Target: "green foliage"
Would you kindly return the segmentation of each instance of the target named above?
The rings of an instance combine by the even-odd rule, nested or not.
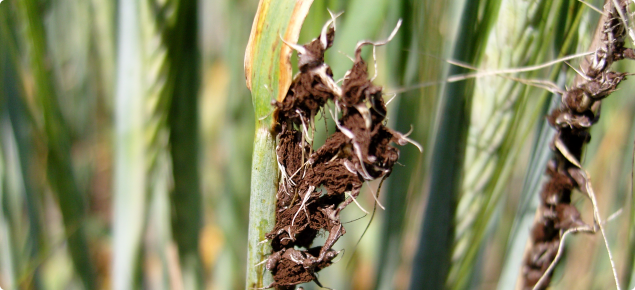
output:
[[[263,0],[259,4],[245,55],[245,73],[247,81],[247,85],[252,92],[252,98],[256,119],[256,127],[251,175],[251,188],[249,218],[246,288],[262,288],[273,282],[269,274],[263,276],[264,266],[263,261],[271,251],[270,244],[261,242],[265,239],[265,234],[273,229],[275,222],[275,211],[278,182],[278,172],[276,152],[276,138],[272,129],[274,125],[272,99],[282,99],[291,83],[291,75],[290,60],[285,54],[290,53],[290,48],[282,43],[281,36],[287,41],[297,41],[299,30],[313,1],[277,1]]]
[[[448,84],[439,102],[437,119],[431,164],[431,179],[428,199],[417,254],[413,263],[413,271],[410,284],[411,289],[415,289],[424,283],[434,289],[441,289],[446,282],[451,264],[451,245],[455,235],[454,220],[462,176],[470,117],[470,111],[474,90],[474,79]],[[467,1],[462,14],[452,59],[469,65],[478,66],[491,28],[497,18],[500,1]],[[465,68],[454,66],[448,71],[450,76],[467,72]],[[482,10],[484,15],[478,15]]]
[[[24,28],[25,45],[29,52],[30,66],[34,81],[36,82],[35,91],[34,109],[38,117],[38,128],[43,134],[47,157],[46,162],[46,176],[51,189],[55,194],[62,216],[69,249],[75,268],[86,288],[95,288],[95,270],[89,254],[84,221],[86,214],[85,204],[86,194],[80,189],[73,171],[70,155],[71,145],[71,136],[59,106],[53,75],[46,62],[47,55],[47,41],[44,29],[43,19],[35,0],[17,2],[17,9],[20,16],[20,22]]]
[[[277,174],[271,100],[279,95],[281,41],[296,1],[271,1],[261,44],[255,53],[251,78],[253,99],[245,86],[244,53],[256,11],[256,1],[140,1],[7,0],[0,3],[0,282],[2,289],[139,289],[243,289],[247,285],[267,286],[261,263],[269,252],[266,244],[258,244],[273,223]],[[548,80],[562,86],[576,74],[560,61],[539,70],[496,73],[492,71],[537,65],[587,50],[599,15],[582,2],[558,0],[523,1],[503,0],[457,1],[337,1],[314,2],[300,35],[301,44],[315,37],[333,12],[345,12],[337,20],[335,46],[326,53],[337,81],[345,75],[356,40],[383,40],[399,19],[404,20],[400,31],[389,45],[377,48],[378,76],[374,83],[384,86],[385,99],[391,99],[388,126],[400,132],[412,131],[410,138],[425,146],[423,155],[413,146],[400,147],[400,162],[381,189],[380,200],[387,210],[380,210],[356,250],[352,252],[370,216],[346,225],[347,233],[333,248],[346,250],[341,261],[319,273],[323,286],[339,289],[444,289],[510,289],[515,287],[552,138],[543,118],[551,100],[559,97],[522,80]],[[634,102],[629,95],[633,85],[625,81],[618,92],[603,104],[602,120],[595,126],[584,164],[592,172],[604,218],[622,208],[624,213],[605,225],[624,287],[633,288],[634,219],[630,184],[633,131]],[[606,289],[612,282],[608,260],[597,236],[576,236],[568,246],[567,260],[556,272],[554,289]],[[589,223],[588,203],[575,192],[573,202]],[[373,209],[373,199],[366,187],[358,199],[364,209]],[[363,214],[352,206],[341,214],[344,221],[357,219]],[[373,74],[371,49],[362,51]],[[444,60],[459,61],[475,69],[446,64]],[[476,73],[480,76],[458,81],[456,76]],[[633,71],[633,65],[620,63],[620,71]],[[578,67],[579,59],[569,59],[571,66]],[[309,283],[303,289],[317,289]]]

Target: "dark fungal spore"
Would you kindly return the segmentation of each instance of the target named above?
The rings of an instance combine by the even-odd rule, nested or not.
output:
[[[271,241],[273,251],[266,262],[266,268],[273,274],[274,282],[268,286],[280,289],[294,289],[294,285],[312,281],[318,283],[316,273],[322,269],[331,265],[340,252],[333,249],[333,245],[347,232],[340,219],[340,212],[350,204],[359,195],[364,182],[388,176],[399,156],[399,150],[390,144],[395,143],[402,145],[407,143],[407,138],[385,126],[386,109],[382,95],[382,88],[373,84],[368,77],[367,66],[361,56],[361,45],[357,47],[353,67],[346,75],[341,88],[334,82],[330,67],[324,63],[324,52],[332,45],[335,29],[330,27],[324,30],[326,34],[299,48],[299,73],[294,79],[284,100],[273,104],[276,108],[278,136],[277,156],[281,174],[281,180],[277,196],[276,223],[274,229],[265,236]],[[311,150],[308,139],[308,132],[317,113],[324,108],[328,101],[334,104],[337,130],[327,138],[324,144],[315,151]],[[320,245],[314,245],[314,240],[319,233],[326,235],[326,241]]]
[[[617,89],[618,84],[625,79],[626,74],[610,71],[611,63],[626,57],[632,59],[633,51],[624,47],[626,34],[612,1],[607,12],[608,20],[604,22],[595,54],[588,59],[584,69],[585,75],[562,95],[561,105],[550,113],[546,120],[557,130],[553,140],[554,158],[549,162],[546,172],[549,180],[542,186],[541,201],[538,211],[538,216],[531,231],[531,246],[525,255],[522,271],[522,289],[547,289],[554,271],[548,271],[557,260],[555,260],[566,232],[596,232],[597,220],[591,226],[582,221],[579,212],[571,203],[573,192],[578,191],[590,197],[593,193],[589,190],[590,182],[585,171],[580,166],[584,145],[590,141],[591,137],[589,129],[599,118],[600,101]],[[626,1],[620,0],[618,5],[626,5]]]

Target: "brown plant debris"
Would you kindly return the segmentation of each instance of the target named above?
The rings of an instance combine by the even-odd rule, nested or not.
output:
[[[361,47],[366,44],[378,45],[370,42],[359,42],[355,52],[355,59],[352,69],[346,73],[341,88],[334,82],[330,67],[324,63],[324,52],[332,45],[335,31],[333,19],[326,24],[319,37],[304,46],[288,44],[298,52],[299,62],[299,72],[294,79],[285,98],[280,102],[274,101],[278,125],[277,155],[281,178],[277,198],[276,224],[273,230],[265,236],[271,242],[273,252],[264,263],[273,276],[275,282],[268,286],[280,289],[294,289],[297,284],[313,281],[320,285],[316,278],[317,272],[333,263],[333,259],[341,252],[331,248],[345,232],[339,213],[357,198],[364,182],[389,176],[400,152],[391,143],[402,145],[412,141],[405,136],[385,127],[386,109],[382,95],[382,88],[373,84],[368,75],[367,66],[361,56]],[[326,105],[329,101],[334,103],[334,111],[330,112],[337,125],[337,130],[327,138],[324,145],[313,152],[310,132],[314,132],[314,118],[319,111],[327,111]],[[313,241],[319,235],[327,235],[326,241],[322,245],[314,246]]]
[[[605,6],[605,18],[595,42],[595,52],[582,66],[583,75],[578,77],[575,84],[563,94],[561,105],[547,117],[549,122],[557,131],[553,141],[554,158],[549,162],[546,172],[549,177],[541,192],[541,203],[538,210],[538,215],[532,230],[530,248],[525,254],[521,284],[521,289],[547,289],[554,269],[562,250],[562,244],[565,236],[570,233],[581,232],[595,233],[599,229],[604,233],[588,173],[581,167],[580,162],[584,146],[591,138],[589,128],[599,120],[600,101],[615,90],[627,74],[610,71],[611,64],[615,61],[633,56],[632,50],[624,47],[626,30],[621,19],[612,3],[619,3],[624,12],[627,4],[625,0],[614,1],[609,1]],[[594,215],[593,225],[588,225],[581,220],[579,211],[571,204],[571,194],[575,188],[590,198],[594,208]]]

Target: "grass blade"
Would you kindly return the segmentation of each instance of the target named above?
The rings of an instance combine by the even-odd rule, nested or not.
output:
[[[0,148],[0,254],[0,272],[2,275],[4,286],[8,289],[13,289],[17,288],[17,283],[18,279],[16,263],[16,255],[18,252],[13,242],[14,238],[11,231],[10,218],[5,211],[6,205],[5,206],[6,194],[6,188],[5,181],[6,179],[4,155],[5,155],[4,148]],[[1,141],[0,146],[4,147]]]
[[[225,15],[241,15],[241,17],[229,17],[220,23],[217,27],[228,27],[228,35],[221,58],[217,60],[215,65],[227,69],[219,70],[217,81],[225,74],[227,82],[223,89],[215,92],[214,102],[216,106],[222,105],[220,109],[223,113],[217,114],[218,122],[218,129],[215,138],[218,144],[208,151],[208,155],[218,162],[216,166],[219,181],[215,182],[213,186],[217,190],[212,190],[214,218],[222,230],[224,241],[233,241],[223,243],[222,253],[215,264],[212,279],[212,285],[217,289],[240,289],[244,287],[246,270],[248,231],[239,229],[248,229],[249,212],[250,177],[248,173],[251,169],[255,123],[254,118],[250,92],[245,86],[245,75],[242,66],[244,59],[244,51],[235,49],[237,47],[246,47],[248,40],[244,37],[250,30],[257,3],[245,6],[233,1],[227,1],[225,10],[218,6],[216,10]],[[222,158],[218,153],[222,149],[230,158]],[[215,132],[206,130],[205,134]],[[210,166],[209,161],[205,166]]]
[[[536,121],[537,112],[533,107],[544,102],[544,98],[536,98],[536,90],[523,85],[517,82],[500,78],[491,78],[477,80],[477,89],[472,110],[479,118],[473,120],[470,126],[468,152],[464,166],[466,177],[464,181],[456,217],[457,229],[453,254],[453,264],[449,281],[457,289],[463,289],[476,281],[470,281],[474,273],[472,269],[478,268],[476,257],[483,248],[482,240],[487,236],[487,231],[497,224],[492,218],[506,191],[506,185],[521,149]],[[487,48],[487,56],[497,55],[501,57],[488,57],[484,66],[493,68],[504,67],[524,67],[541,63],[550,54],[549,40],[554,38],[555,17],[549,15],[558,15],[554,10],[562,4],[551,1],[541,1],[529,3],[520,3],[512,1],[503,1],[500,19]],[[536,71],[515,74],[515,78],[534,79],[540,76]],[[529,13],[526,18],[517,18],[513,15]],[[510,54],[506,44],[514,48],[514,53]],[[542,38],[541,42],[533,41]]]
[[[413,266],[410,285],[411,289],[416,289],[425,285],[430,289],[444,289],[450,265],[451,247],[454,236],[453,222],[461,180],[462,168],[470,117],[471,98],[474,87],[474,80],[468,80],[449,84],[446,88],[438,107],[438,122],[432,156],[430,194],[428,198],[424,221],[421,230],[419,245]],[[466,1],[463,11],[452,59],[474,65],[478,62],[483,51],[483,46],[487,41],[489,30],[498,13],[500,1]],[[465,69],[454,66],[450,70],[449,75],[465,73]],[[478,14],[482,7],[484,14],[481,19]]]
[[[19,77],[17,61],[19,57],[16,46],[15,25],[9,25],[17,23],[16,16],[8,13],[9,9],[0,9],[0,42],[5,43],[0,49],[0,85],[3,89],[0,93],[0,100],[2,100],[2,122],[6,125],[2,130],[3,155],[11,157],[15,164],[7,165],[7,158],[3,158],[3,172],[11,172],[11,175],[3,173],[3,195],[17,194],[9,192],[13,189],[18,189],[19,193],[24,195],[23,201],[26,205],[28,220],[28,235],[24,251],[28,254],[19,259],[25,266],[16,268],[17,271],[11,270],[15,277],[9,277],[11,280],[7,288],[11,288],[25,280],[30,282],[36,289],[42,288],[39,265],[40,255],[47,246],[43,238],[43,231],[41,214],[41,198],[36,193],[30,174],[33,170],[34,165],[32,161],[33,150],[32,146],[33,124],[32,119],[21,95],[19,87]],[[10,224],[11,219],[7,219],[6,224],[4,241],[3,250],[12,251],[4,254],[9,260],[20,251],[14,245],[10,247],[12,236],[11,229],[21,229],[27,227],[25,224]],[[14,263],[10,263],[5,259],[5,270],[9,266],[13,267]],[[13,211],[18,210],[7,207],[7,210]]]
[[[516,283],[524,255],[524,250],[530,234],[528,230],[532,226],[536,210],[539,204],[539,197],[536,193],[541,189],[545,166],[552,153],[549,147],[554,131],[547,122],[541,121],[539,127],[539,134],[532,148],[532,156],[525,176],[518,206],[513,223],[507,238],[507,246],[505,250],[505,258],[499,278],[497,289],[511,289],[516,287]],[[584,8],[579,6],[574,8],[576,12],[567,19],[560,19],[556,22],[554,31],[557,35],[554,39],[557,58],[573,52],[577,42],[577,34]],[[561,86],[566,76],[559,71],[562,64],[556,64],[552,69],[549,79],[555,80],[557,77]],[[533,120],[538,116],[543,116],[547,113],[546,109],[552,110],[557,104],[559,97],[553,96],[549,105],[545,104],[539,114],[534,114]],[[560,6],[560,11],[569,9],[566,2],[554,4]],[[542,92],[541,100],[548,96],[549,92]],[[558,9],[553,9],[553,13],[558,14]],[[552,19],[548,15],[543,18]]]
[[[8,217],[5,211],[5,178],[4,145],[2,141],[0,151],[0,271],[1,275],[4,279],[5,287],[10,288],[15,288],[16,280],[16,276],[14,267],[15,259],[12,253],[16,252],[13,247]],[[0,47],[0,84],[4,89],[8,85],[9,76],[7,76],[9,71],[9,61],[8,52],[6,47]],[[0,10],[0,16],[3,22],[0,32],[0,40],[4,43],[9,43],[7,36],[5,32],[8,29],[6,25],[7,15],[6,10]],[[0,100],[6,100],[7,96],[4,90],[0,92]],[[3,113],[0,116],[4,115],[4,108],[6,105],[2,101],[0,109]]]
[[[525,178],[520,201],[512,229],[509,235],[509,240],[504,262],[498,283],[497,289],[501,290],[508,289],[514,289],[524,254],[524,249],[530,233],[527,229],[531,228],[539,201],[538,192],[542,183],[545,167],[552,154],[549,148],[549,143],[552,139],[555,131],[545,120],[541,121],[539,134],[533,146],[533,152]],[[557,106],[557,96],[552,100],[551,106],[547,106],[542,110],[545,114],[550,110]]]
[[[119,23],[118,40],[118,51],[115,99],[114,185],[113,232],[113,284],[115,289],[135,289],[135,282],[141,237],[146,206],[145,196],[146,192],[146,165],[144,131],[144,99],[145,91],[143,85],[143,58],[141,38],[139,25],[141,12],[140,1],[126,1],[119,3],[118,18]]]
[[[197,115],[182,116],[196,109],[198,70],[196,65],[187,70],[177,66],[174,61],[180,61],[184,65],[198,58],[196,53],[186,56],[190,51],[182,46],[192,43],[192,34],[182,33],[184,29],[191,28],[189,21],[196,21],[195,17],[188,19],[196,6],[181,6],[177,4],[192,5],[191,3],[173,1],[161,2],[139,0],[120,3],[118,15],[119,23],[118,45],[117,84],[115,95],[115,125],[116,139],[115,143],[114,250],[114,284],[116,289],[128,289],[137,288],[141,239],[145,232],[148,202],[146,195],[160,195],[169,190],[170,182],[156,182],[166,178],[166,160],[170,150],[170,122],[181,130],[184,122],[197,122]],[[197,146],[179,143],[196,139],[196,125],[187,124],[194,127],[194,131],[174,132],[181,137],[173,149],[178,159],[173,158],[174,165],[185,174],[194,174],[183,181],[183,175],[178,175],[178,184],[175,188],[181,200],[177,203],[176,220],[179,230],[187,230],[186,234],[178,233],[184,255],[183,260],[191,261],[192,246],[197,248],[200,225],[195,220],[201,216],[195,208],[190,209],[191,213],[184,214],[181,201],[185,201],[188,206],[201,195],[196,192],[187,192],[185,197],[180,196],[181,192],[192,190],[184,181],[192,181],[191,187],[198,188],[197,172],[182,166],[182,161],[191,161],[195,151],[183,155],[183,146]],[[200,273],[193,272],[190,287],[200,288]],[[177,94],[179,98],[173,100],[180,103],[171,111],[173,94]],[[187,216],[188,224],[184,227],[179,220]],[[200,265],[197,255],[193,262]],[[197,235],[196,241],[192,242],[192,235]],[[197,44],[188,49],[196,50]],[[187,166],[197,167],[195,162]],[[182,278],[172,276],[173,280]],[[184,97],[183,93],[192,94]],[[177,267],[171,263],[169,267]]]
[[[88,250],[88,244],[85,233],[84,225],[86,213],[85,208],[86,193],[81,192],[76,182],[70,155],[71,138],[68,128],[63,119],[56,94],[51,71],[47,67],[46,61],[47,55],[46,37],[44,29],[42,10],[34,0],[18,1],[21,20],[26,28],[24,38],[29,42],[32,71],[36,84],[35,91],[38,115],[43,117],[41,126],[46,137],[47,155],[47,178],[52,190],[56,195],[62,215],[69,245],[69,249],[75,268],[86,288],[91,289],[95,288],[95,274]]]
[[[200,185],[199,162],[199,135],[198,103],[200,76],[200,58],[198,50],[198,32],[197,1],[179,1],[174,27],[165,38],[170,40],[167,46],[168,50],[168,57],[171,64],[168,81],[174,85],[169,112],[170,139],[174,185],[171,197],[173,207],[172,228],[173,237],[178,247],[185,289],[203,289],[202,263],[199,254],[199,235],[202,224],[203,206]]]
[[[400,147],[400,162],[404,166],[395,166],[384,190],[389,194],[384,195],[386,208],[382,222],[379,242],[375,282],[375,289],[394,289],[396,281],[395,274],[401,263],[403,241],[409,202],[422,192],[423,182],[417,179],[421,174],[421,166],[424,155],[414,146]],[[429,29],[422,33],[415,33],[420,29],[424,29],[418,22],[419,11],[425,4],[416,4],[409,1],[400,1],[390,6],[393,12],[387,23],[395,23],[399,17],[403,19],[404,25],[387,48],[387,57],[390,64],[389,70],[395,73],[389,73],[390,82],[396,87],[405,87],[410,85],[419,78],[419,68],[422,63],[418,51],[429,49],[435,45],[425,45],[422,41],[418,42],[419,38],[425,39]],[[395,114],[391,114],[396,120],[394,128],[400,132],[409,132],[412,128],[413,132],[409,137],[420,144],[425,144],[425,132],[429,123],[429,113],[422,114],[421,104],[425,104],[423,95],[421,90],[414,90],[398,95],[393,102],[398,103],[391,108],[396,110]],[[437,7],[444,7],[441,2]],[[440,41],[436,37],[435,44]],[[426,21],[435,21],[427,18]]]
[[[269,0],[261,0],[254,21],[245,57],[245,72],[247,80],[247,86],[252,92],[252,100],[257,120],[252,165],[250,207],[249,216],[248,251],[246,289],[266,287],[271,281],[270,276],[263,279],[264,264],[258,265],[271,251],[270,244],[263,242],[265,233],[273,229],[275,222],[275,209],[278,180],[277,158],[275,150],[276,142],[272,129],[275,120],[272,115],[273,108],[270,103],[274,97],[281,101],[291,83],[291,67],[289,59],[291,49],[280,41],[280,37],[291,43],[297,42],[301,26],[313,1]]]
[[[635,261],[634,256],[635,258],[635,198],[633,198],[633,192],[635,192],[635,188],[633,188],[632,176],[630,178],[629,185],[626,187],[630,197],[629,211],[628,224],[628,241],[626,253],[625,257],[632,257],[626,259],[621,279],[624,288],[628,289],[632,289],[632,281],[635,275],[634,269]],[[630,166],[629,169],[632,175],[635,168],[635,164],[632,160],[629,162]],[[635,135],[635,130],[632,130],[629,140],[633,140]],[[635,129],[635,126],[632,127]]]

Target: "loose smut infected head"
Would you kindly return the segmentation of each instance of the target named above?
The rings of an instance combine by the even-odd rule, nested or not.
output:
[[[403,145],[411,141],[405,136],[386,127],[385,122],[387,112],[382,94],[382,88],[373,84],[368,77],[367,66],[361,56],[361,45],[373,43],[367,42],[357,46],[353,67],[346,75],[341,88],[334,82],[330,67],[324,63],[324,53],[333,43],[335,30],[333,22],[329,22],[319,37],[304,46],[294,46],[299,56],[299,73],[294,79],[284,100],[274,103],[277,112],[278,136],[277,156],[281,179],[277,197],[276,222],[274,229],[265,236],[271,241],[273,252],[266,262],[267,269],[272,272],[275,282],[268,286],[283,289],[293,289],[293,285],[318,280],[315,273],[332,264],[339,252],[331,248],[346,232],[340,220],[340,212],[358,197],[364,182],[388,176],[399,156],[399,151],[392,143]],[[307,140],[316,115],[329,101],[334,103],[333,115],[338,129],[327,138],[324,145],[313,151]],[[321,233],[327,237],[323,245],[313,246],[314,238]]]
[[[561,106],[553,111],[547,118],[549,122],[557,131],[554,137],[552,146],[554,156],[547,166],[548,181],[543,185],[538,215],[531,232],[532,244],[526,253],[522,273],[523,277],[522,289],[544,289],[548,287],[563,240],[568,232],[595,232],[597,227],[601,229],[601,221],[594,215],[593,225],[588,225],[581,220],[579,211],[571,204],[573,192],[578,191],[591,198],[594,207],[596,206],[589,178],[580,164],[584,146],[591,138],[589,128],[599,120],[599,106],[601,100],[617,89],[617,85],[625,78],[626,74],[610,71],[611,64],[616,60],[635,55],[630,49],[624,48],[625,30],[614,7],[607,12],[609,16],[604,24],[601,39],[595,52],[589,59],[586,67],[582,69],[585,73],[581,80],[563,94]],[[627,1],[619,0],[605,7],[612,7],[615,3],[626,5]]]

